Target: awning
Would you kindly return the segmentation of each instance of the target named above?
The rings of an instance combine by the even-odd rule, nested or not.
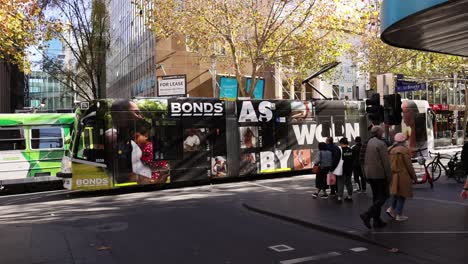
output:
[[[461,56],[468,57],[468,0],[384,0],[381,12],[381,39],[388,44],[397,47],[442,53]]]

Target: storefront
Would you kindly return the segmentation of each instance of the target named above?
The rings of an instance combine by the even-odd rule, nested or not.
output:
[[[433,121],[434,127],[434,131],[435,147],[447,146],[454,145],[463,145],[463,121],[465,106],[459,105],[435,104],[430,104],[431,108],[435,114],[435,118]]]

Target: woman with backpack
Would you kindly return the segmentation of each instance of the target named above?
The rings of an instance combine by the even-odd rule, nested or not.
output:
[[[319,151],[314,161],[313,160],[314,165],[319,165],[319,171],[316,176],[316,185],[317,191],[313,195],[314,198],[320,197],[320,198],[327,199],[328,197],[326,190],[327,190],[328,186],[326,181],[328,172],[330,172],[332,164],[332,154],[327,148],[327,144],[321,141],[318,145]],[[323,194],[320,195],[320,193],[322,190]]]

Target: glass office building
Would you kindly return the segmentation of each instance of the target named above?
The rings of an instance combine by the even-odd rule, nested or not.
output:
[[[154,61],[155,53],[155,41],[153,33],[145,27],[145,10],[141,10],[129,0],[110,0],[107,2],[110,21],[110,32],[111,36],[110,47],[107,56],[107,96],[113,98],[130,98],[138,96],[153,96],[155,88],[155,65]],[[141,0],[134,1],[141,4]]]
[[[64,86],[60,81],[52,77],[48,74],[44,72],[40,71],[33,71],[29,76],[28,80],[29,94],[29,106],[36,109],[40,111],[56,112],[62,110],[69,110],[73,109],[73,102],[74,94],[69,87]]]

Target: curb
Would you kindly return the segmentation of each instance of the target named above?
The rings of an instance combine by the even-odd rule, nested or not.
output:
[[[393,248],[373,240],[360,235],[348,232],[327,226],[321,225],[314,223],[287,216],[256,208],[245,203],[242,203],[242,206],[246,208],[247,210],[271,217],[289,222],[298,225],[314,229],[330,234],[351,239],[356,241],[363,242],[377,246],[383,248],[387,250],[396,250]],[[407,255],[408,254],[398,249],[397,253],[401,253]]]

